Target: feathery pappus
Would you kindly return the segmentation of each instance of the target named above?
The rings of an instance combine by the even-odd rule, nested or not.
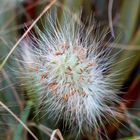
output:
[[[114,55],[111,55],[111,48],[105,46],[104,39],[107,33],[102,32],[94,31],[94,26],[87,27],[82,24],[77,23],[77,21],[72,17],[64,13],[63,26],[60,26],[60,23],[56,22],[58,17],[53,18],[51,15],[47,16],[48,19],[47,24],[48,28],[43,32],[37,29],[38,37],[32,36],[32,38],[25,40],[21,43],[22,52],[21,55],[23,59],[22,65],[24,72],[22,75],[23,77],[35,86],[39,88],[39,90],[37,94],[40,106],[43,106],[41,111],[46,113],[46,117],[51,117],[54,122],[59,122],[59,120],[63,120],[65,126],[73,127],[77,126],[80,131],[88,131],[92,129],[97,129],[104,125],[104,121],[107,122],[111,118],[115,118],[119,114],[116,107],[119,103],[118,91],[117,86],[113,86],[116,84],[115,73],[110,73],[110,69],[114,63]]]

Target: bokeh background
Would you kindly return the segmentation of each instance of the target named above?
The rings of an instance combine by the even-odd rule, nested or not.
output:
[[[49,140],[56,127],[60,130],[54,139],[63,139],[60,134],[61,132],[65,140],[72,140],[76,139],[83,140],[104,140],[108,139],[113,140],[140,140],[140,0],[57,0],[51,5],[49,4],[54,1],[42,0],[0,0],[0,71],[0,140],[32,140],[34,139],[17,119],[14,115],[15,115],[37,136],[39,140]],[[45,117],[41,118],[41,116],[34,117],[38,108],[34,107],[33,103],[36,97],[30,97],[32,91],[32,96],[36,91],[31,89],[30,85],[27,87],[21,85],[20,80],[16,78],[12,70],[12,66],[15,66],[17,62],[12,59],[14,53],[18,47],[14,49],[12,53],[6,62],[3,62],[13,47],[23,35],[26,32],[26,35],[30,36],[30,33],[26,30],[30,27],[43,11],[46,6],[51,6],[47,11],[48,14],[54,7],[57,12],[58,20],[63,21],[63,12],[65,8],[72,12],[73,14],[77,13],[81,13],[80,19],[86,26],[86,22],[90,17],[94,19],[101,29],[105,26],[109,27],[110,32],[107,37],[107,39],[112,38],[109,42],[116,52],[120,50],[116,62],[117,64],[113,67],[112,71],[123,70],[123,75],[118,76],[120,88],[120,96],[122,99],[122,103],[118,108],[124,113],[124,117],[117,122],[112,122],[105,126],[107,131],[102,134],[91,133],[92,135],[86,134],[76,137],[77,132],[71,134],[63,131],[62,125],[55,126]],[[42,31],[44,30],[43,25],[46,24],[46,15],[44,14],[38,21],[36,24]],[[32,34],[36,35],[35,25],[31,30]],[[107,135],[109,137],[105,137],[103,134]],[[63,22],[59,22],[63,25]]]

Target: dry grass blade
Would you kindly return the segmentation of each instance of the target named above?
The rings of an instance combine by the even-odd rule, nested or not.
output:
[[[28,123],[28,127],[29,126],[35,127],[39,129],[43,132],[50,137],[51,137],[51,135],[53,131],[53,130],[49,128],[42,124],[37,125],[33,122],[29,122],[31,123]],[[54,140],[57,140],[55,137]]]
[[[0,66],[0,71],[1,71],[3,67],[13,52],[19,44],[26,36],[34,26],[39,20],[48,10],[49,9],[50,9],[52,5],[56,2],[56,0],[52,0],[50,4],[46,6],[39,16],[35,19],[35,20],[27,30],[22,36],[16,43],[10,51],[6,57],[3,61],[1,65]]]
[[[55,136],[56,133],[59,137],[61,139],[59,140],[64,140],[64,139],[59,129],[55,129],[52,133],[50,140],[54,140]]]
[[[39,140],[38,139],[26,125],[13,113],[4,103],[0,101],[0,105],[7,111],[20,123],[32,136],[35,140]]]
[[[113,0],[109,0],[108,8],[108,12],[109,24],[112,36],[115,38],[113,27],[112,18],[112,10],[113,4]]]
[[[51,137],[52,130],[49,128],[41,124],[39,124],[38,128],[43,132],[49,136]]]

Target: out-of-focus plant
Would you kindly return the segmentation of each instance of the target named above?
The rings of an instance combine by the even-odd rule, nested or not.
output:
[[[140,51],[140,28],[139,24],[140,6],[140,0],[120,0],[116,1],[111,0],[107,1],[103,0],[86,0],[88,1],[80,0],[59,0],[50,6],[50,10],[45,10],[50,14],[52,18],[57,14],[59,22],[56,23],[56,28],[60,29],[64,26],[65,22],[63,15],[65,11],[72,13],[76,12],[81,13],[81,17],[77,17],[73,14],[73,16],[77,22],[82,21],[85,25],[85,29],[87,26],[87,20],[91,13],[93,14],[95,19],[101,24],[96,27],[101,28],[104,23],[107,23],[110,29],[115,33],[115,37],[121,38],[116,43],[114,48],[114,46],[111,39],[107,44],[120,52],[117,56],[114,66],[109,72],[113,73],[117,71],[123,73],[123,75],[116,77],[116,80],[120,80],[117,86],[118,86],[121,94],[123,90],[123,95],[119,95],[124,99],[118,107],[126,115],[126,119],[122,118],[116,122],[110,121],[111,126],[105,125],[107,129],[101,128],[99,135],[95,131],[92,135],[86,134],[76,138],[78,139],[108,139],[119,139],[130,140],[139,139],[139,133],[134,130],[139,130],[140,124],[138,117],[139,117],[139,97],[140,89],[139,91],[140,81],[139,75]],[[20,46],[19,39],[25,39],[29,42],[28,37],[31,37],[37,41],[39,41],[39,37],[37,33],[39,27],[44,32],[48,32],[50,27],[46,19],[46,15],[39,17],[40,13],[42,13],[45,6],[50,4],[50,1],[46,0],[10,0],[12,1],[5,0],[1,0],[0,9],[0,61],[2,65],[0,65],[1,69],[0,74],[0,102],[2,102],[13,111],[30,130],[37,136],[39,140],[56,139],[55,134],[62,139],[63,139],[58,131],[49,129],[48,127],[56,130],[56,126],[50,120],[54,118],[41,117],[40,113],[37,118],[35,115],[40,109],[45,107],[43,105],[41,108],[37,107],[39,103],[37,94],[43,90],[34,86],[36,85],[30,82],[29,80],[17,77],[17,72],[12,71],[16,65],[19,71],[25,72],[22,66],[20,66],[18,61],[15,61],[13,53],[17,51]],[[14,118],[1,105],[0,110],[0,136],[5,140],[11,139],[15,140],[22,139],[26,140],[31,139],[31,135],[29,135],[22,124]],[[75,139],[78,131],[74,131],[73,135],[66,132],[63,133],[65,139]],[[16,43],[18,43],[6,61],[3,61]],[[63,124],[60,123],[57,127],[63,132]],[[37,22],[37,28],[34,23],[38,17],[40,22]],[[22,54],[18,56],[23,56],[23,52],[17,52]],[[112,38],[108,33],[107,38]],[[137,108],[137,110],[133,111],[133,107]],[[108,137],[106,138],[102,135],[108,135]],[[96,23],[91,21],[91,25]],[[122,131],[123,135],[118,132]],[[123,125],[126,125],[124,130]],[[31,32],[27,31],[29,28]],[[112,2],[112,8],[110,7]],[[45,24],[47,27],[43,27]],[[36,38],[32,37],[36,35]],[[59,107],[59,104],[55,107]]]

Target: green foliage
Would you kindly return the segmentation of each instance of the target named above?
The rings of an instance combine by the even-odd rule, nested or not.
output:
[[[33,103],[29,101],[28,103],[27,101],[27,106],[25,108],[21,113],[21,119],[23,123],[26,123],[30,113],[32,105],[33,105]],[[13,139],[11,140],[19,140],[22,136],[23,126],[20,124],[18,124],[18,125],[14,132]]]
[[[124,34],[121,40],[119,41],[122,43],[128,44],[131,40],[133,36],[138,19],[139,10],[140,6],[140,1],[138,0],[123,0],[123,1],[120,17],[120,27],[121,25],[124,32]]]
[[[122,34],[123,34],[121,38],[117,43],[116,47],[120,47],[124,44],[125,48],[121,48],[122,52],[119,54],[118,59],[116,64],[113,68],[111,72],[118,71],[126,71],[123,75],[116,77],[120,80],[118,84],[122,86],[129,81],[133,85],[132,74],[135,70],[135,77],[138,78],[140,71],[136,66],[138,66],[140,62],[140,29],[139,25],[140,5],[140,0],[118,0],[118,4],[117,10],[113,13],[115,22],[116,21],[115,25],[118,25],[120,28],[116,31],[119,32],[121,27]],[[11,56],[6,64],[0,72],[0,100],[6,103],[8,106],[11,102],[19,106],[9,108],[12,110],[20,117],[22,121],[28,125],[28,120],[38,126],[41,122],[47,128],[48,126],[54,129],[54,126],[51,127],[52,123],[48,121],[47,116],[42,120],[40,114],[37,119],[32,119],[35,113],[40,112],[38,98],[37,94],[41,90],[29,81],[24,81],[25,85],[21,85],[20,88],[12,86],[12,84],[16,83],[16,85],[21,84],[21,81],[16,79],[13,75],[13,71],[9,71],[8,64],[13,64],[18,67],[17,62],[13,60]],[[44,0],[34,5],[34,3],[28,3],[27,0],[1,0],[0,9],[0,65],[15,43],[15,40],[18,40],[20,38],[20,34],[18,28],[24,25],[18,25],[18,21],[22,19],[19,16],[25,17],[27,23],[31,22],[33,13],[36,17],[41,13],[48,1]],[[64,23],[63,16],[64,8],[68,9],[70,13],[79,13],[83,10],[82,16],[82,20],[90,17],[90,13],[94,13],[97,18],[99,15],[102,22],[107,15],[108,1],[102,0],[95,1],[91,0],[83,1],[85,0],[59,0],[56,6],[52,6],[52,10],[54,8],[60,21],[62,27]],[[31,139],[24,135],[23,130],[23,126],[19,123],[14,131],[11,135],[12,140],[26,140]],[[132,133],[131,132],[128,136],[127,133],[125,138],[115,138],[121,140],[136,140],[139,138]],[[15,122],[10,116],[6,117],[7,121],[7,125],[10,130],[14,129],[8,124]],[[44,140],[48,139],[48,136],[40,137],[41,130],[33,130],[40,138],[40,140]],[[46,23],[46,17],[44,16],[40,21],[38,25],[41,30],[45,30],[42,27],[42,23]],[[96,139],[100,139],[97,133],[93,136],[89,136],[88,135],[84,137],[88,140],[95,138]],[[75,134],[71,135],[64,133],[67,139],[75,139]],[[135,118],[139,118],[140,117],[139,109],[136,114],[139,116]],[[136,125],[140,126],[140,122],[138,120]],[[22,6],[16,10],[20,3]],[[47,135],[49,130],[44,130]],[[23,2],[25,2],[28,6],[24,6]],[[23,104],[26,104],[26,106],[23,110]],[[36,31],[36,26],[32,32]],[[133,88],[131,84],[129,88]],[[23,30],[27,29],[24,26]],[[20,22],[20,23],[24,24],[21,20]],[[61,131],[64,129],[60,127]],[[116,20],[119,16],[119,20]],[[119,132],[121,129],[119,126]],[[22,68],[20,66],[20,71]],[[132,94],[137,94],[136,92]],[[0,116],[3,117],[1,113]],[[114,3],[117,2],[114,0]],[[114,10],[116,5],[112,5],[115,7]],[[115,131],[118,133],[118,130]],[[5,130],[7,135],[7,131]],[[46,28],[49,29],[49,27]]]

